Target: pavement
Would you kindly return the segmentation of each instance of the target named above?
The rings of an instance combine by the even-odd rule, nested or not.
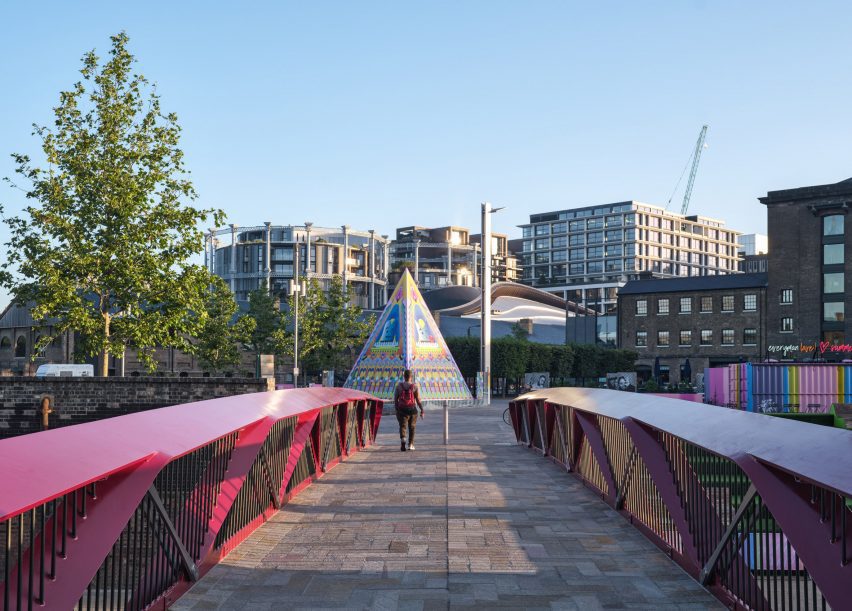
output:
[[[484,408],[459,408],[450,411],[450,446],[442,445],[443,414],[430,410],[418,424],[414,452],[400,452],[395,417],[384,415],[376,445],[352,456],[310,486],[249,537],[174,604],[173,609],[412,609],[549,609],[572,610],[619,609],[722,609],[722,605],[588,488],[562,468],[515,444],[512,432],[501,420],[506,401]]]

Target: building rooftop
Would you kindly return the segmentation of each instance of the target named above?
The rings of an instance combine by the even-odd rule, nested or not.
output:
[[[717,290],[751,288],[758,288],[765,287],[767,283],[767,273],[754,273],[752,274],[734,274],[677,278],[654,278],[628,281],[619,291],[619,295],[657,293],[682,292],[689,292],[705,290]]]
[[[761,203],[768,204],[827,197],[839,195],[848,195],[852,196],[852,178],[851,178],[832,184],[817,185],[783,190],[769,191],[765,197],[758,198]]]

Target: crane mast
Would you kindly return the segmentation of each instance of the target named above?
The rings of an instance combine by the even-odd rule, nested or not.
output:
[[[703,125],[697,141],[695,149],[693,153],[693,158],[692,165],[687,185],[685,191],[681,211],[682,216],[686,214],[689,204],[693,188],[694,182],[697,172],[702,151],[704,147],[704,143],[708,127],[707,125]]]

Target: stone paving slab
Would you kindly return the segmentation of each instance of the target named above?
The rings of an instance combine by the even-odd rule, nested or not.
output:
[[[587,488],[561,468],[514,444],[513,434],[500,418],[506,404],[451,411],[451,446],[442,446],[442,414],[431,410],[417,426],[416,452],[400,453],[394,417],[384,417],[377,445],[358,453],[313,484],[255,532],[176,603],[174,609],[403,609],[420,610],[477,608],[586,610],[603,609],[720,609],[721,604]]]

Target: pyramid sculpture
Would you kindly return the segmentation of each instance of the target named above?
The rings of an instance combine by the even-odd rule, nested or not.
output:
[[[392,399],[396,384],[403,379],[403,370],[410,369],[420,390],[420,396],[423,401],[454,400],[471,400],[472,396],[422,296],[409,272],[406,269],[347,379],[344,387],[363,391],[384,399]]]

